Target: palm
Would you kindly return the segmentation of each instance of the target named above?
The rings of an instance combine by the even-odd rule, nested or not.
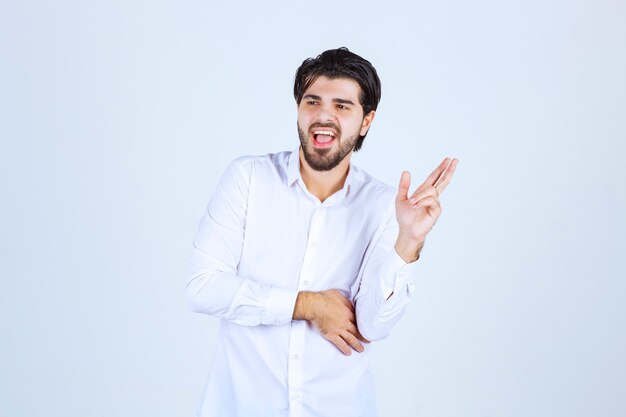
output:
[[[410,197],[408,193],[411,181],[409,172],[403,172],[400,182],[395,204],[396,212],[396,218],[400,228],[400,231],[413,240],[422,242],[435,224],[441,213],[441,207],[439,203],[439,196],[444,190],[451,180],[459,160],[446,158],[415,191]]]
[[[420,207],[414,208],[408,199],[400,202],[396,202],[396,218],[401,230],[408,231],[410,236],[416,240],[421,240],[433,227],[438,217],[438,213],[430,207]]]

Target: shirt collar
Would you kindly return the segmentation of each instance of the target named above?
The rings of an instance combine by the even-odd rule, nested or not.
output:
[[[288,186],[292,186],[297,180],[301,180],[300,165],[300,159],[299,155],[300,149],[299,145],[290,155],[288,160],[287,173],[287,182]],[[355,167],[350,163],[347,176],[343,188],[339,192],[339,194],[346,197],[349,195],[350,189],[353,184],[355,180]],[[304,188],[304,183],[302,180],[301,184]]]
[[[299,151],[300,147],[297,147],[290,155],[288,160],[287,173],[287,181],[289,187],[301,177],[300,170],[300,166]]]

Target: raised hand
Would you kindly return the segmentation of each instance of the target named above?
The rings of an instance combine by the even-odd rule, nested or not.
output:
[[[446,158],[415,191],[411,196],[408,195],[411,179],[410,173],[406,171],[402,173],[395,203],[396,213],[396,219],[399,225],[399,235],[395,247],[397,252],[405,261],[410,262],[414,261],[418,258],[426,236],[435,224],[442,211],[439,199],[440,194],[444,191],[451,180],[458,163],[457,159]]]

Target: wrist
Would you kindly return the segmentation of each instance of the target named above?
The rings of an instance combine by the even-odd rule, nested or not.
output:
[[[294,320],[311,320],[314,316],[313,312],[314,310],[314,298],[316,293],[308,291],[300,291],[297,297],[292,318]]]
[[[394,247],[398,255],[407,263],[411,263],[416,261],[419,259],[420,253],[423,247],[424,243],[424,239],[415,239],[411,237],[404,233],[400,232],[397,239]]]

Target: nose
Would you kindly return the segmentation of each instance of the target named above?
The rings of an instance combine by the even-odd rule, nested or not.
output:
[[[334,111],[334,105],[332,103],[328,104],[320,105],[316,119],[322,123],[329,122],[335,122],[336,118],[336,115]]]

